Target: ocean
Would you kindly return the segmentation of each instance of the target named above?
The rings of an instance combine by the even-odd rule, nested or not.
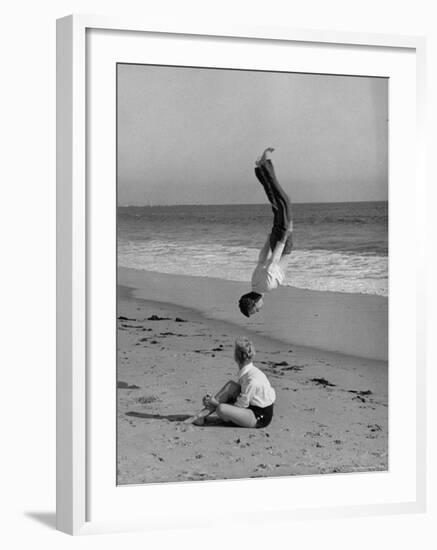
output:
[[[167,273],[220,278],[237,281],[249,281],[260,249],[264,243],[272,224],[272,213],[269,204],[251,205],[195,205],[128,207],[118,207],[118,266]],[[347,202],[341,203],[309,203],[293,204],[293,248],[287,273],[287,285],[305,289],[388,296],[388,202]]]

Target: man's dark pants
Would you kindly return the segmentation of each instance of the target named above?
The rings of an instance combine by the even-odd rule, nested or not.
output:
[[[277,243],[285,238],[286,233],[288,232],[290,223],[292,219],[291,204],[289,197],[280,185],[275,174],[272,162],[269,160],[264,160],[255,169],[256,176],[263,186],[269,201],[271,204],[274,217],[273,225],[270,237],[270,247],[273,252]],[[292,235],[290,233],[287,239],[282,255],[290,254],[292,247]]]

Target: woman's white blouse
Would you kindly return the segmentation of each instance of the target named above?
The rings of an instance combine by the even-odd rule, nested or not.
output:
[[[239,373],[239,383],[241,386],[241,392],[234,404],[239,407],[246,408],[251,405],[261,407],[266,407],[274,403],[276,396],[275,391],[265,374],[251,363],[242,368]]]

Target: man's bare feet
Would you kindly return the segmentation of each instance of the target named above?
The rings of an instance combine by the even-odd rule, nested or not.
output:
[[[270,160],[271,156],[271,153],[273,153],[275,149],[273,147],[269,147],[267,148],[266,148],[261,156],[261,157],[258,158],[255,164],[257,165],[255,166],[260,166],[261,164],[267,160]]]

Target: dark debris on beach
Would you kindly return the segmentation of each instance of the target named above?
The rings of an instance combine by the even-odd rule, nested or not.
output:
[[[335,387],[336,385],[331,383],[327,380],[324,378],[312,378],[311,381],[312,382],[318,385],[325,387]]]
[[[117,389],[140,389],[140,387],[134,384],[130,385],[127,383],[123,381],[117,381]]]
[[[168,320],[172,320],[168,317],[161,317],[155,314],[154,314],[147,318],[148,321],[157,321]]]

